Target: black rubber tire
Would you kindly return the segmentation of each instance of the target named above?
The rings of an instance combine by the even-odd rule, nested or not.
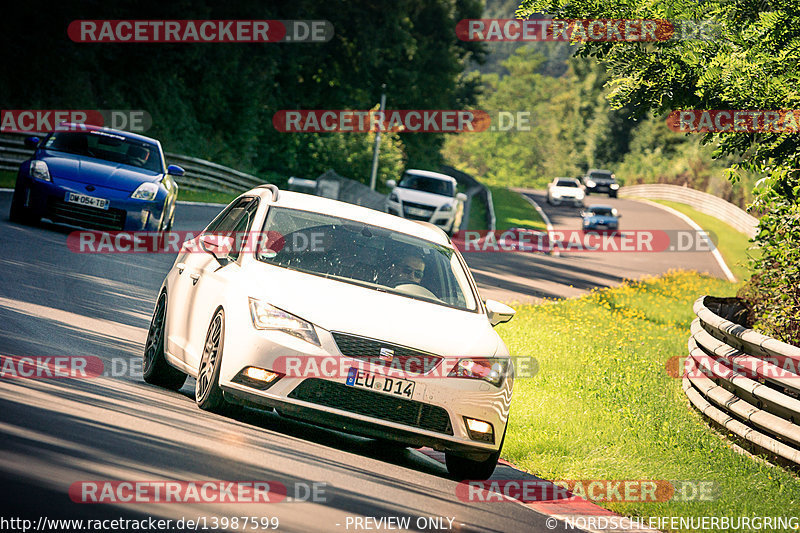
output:
[[[195,392],[195,399],[197,404],[201,409],[213,412],[221,412],[226,404],[222,391],[219,385],[219,376],[224,346],[224,312],[222,308],[218,308],[210,323],[206,338],[196,381]]]
[[[21,204],[19,194],[16,190],[13,195],[9,212],[9,219],[11,222],[28,225],[37,225],[40,219],[28,209],[24,208]]]
[[[611,193],[610,191],[609,196],[609,198],[617,198],[618,196],[617,192],[616,192]]]
[[[484,480],[490,478],[496,467],[503,447],[505,435],[505,429],[500,446],[497,451],[493,453],[485,460],[479,461],[468,459],[454,455],[448,452],[445,453],[446,464],[448,471],[452,477],[459,481],[468,479],[479,480]]]
[[[185,383],[186,377],[184,373],[168,364],[164,356],[164,331],[167,308],[167,296],[166,291],[162,291],[156,304],[150,326],[143,356],[143,377],[145,382],[178,391]]]

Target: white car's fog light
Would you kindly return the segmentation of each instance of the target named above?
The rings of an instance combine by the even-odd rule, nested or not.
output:
[[[249,303],[253,324],[256,329],[281,331],[297,337],[317,346],[321,345],[313,325],[310,323],[294,315],[254,298],[249,298]]]
[[[464,417],[469,435],[472,440],[476,440],[493,443],[494,441],[494,435],[493,426],[489,423],[481,420]]]
[[[264,369],[250,366],[240,371],[234,378],[232,381],[238,383],[263,390],[267,388],[280,377],[282,377],[282,374]]]

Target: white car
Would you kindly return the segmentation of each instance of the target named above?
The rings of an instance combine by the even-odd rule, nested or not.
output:
[[[554,179],[547,187],[547,203],[553,205],[559,205],[563,203],[569,203],[577,207],[583,207],[584,203],[585,195],[584,187],[579,180],[572,178],[559,177]]]
[[[467,198],[463,193],[457,193],[457,182],[453,177],[435,172],[411,169],[405,172],[398,184],[393,179],[386,182],[392,190],[386,200],[386,212],[398,216],[412,220],[430,222],[451,234],[455,231],[463,211],[463,204]]]
[[[513,386],[514,368],[507,348],[492,326],[512,319],[515,310],[494,300],[483,302],[464,260],[443,231],[429,224],[410,221],[370,209],[315,196],[283,191],[271,185],[252,189],[228,205],[196,239],[186,242],[159,290],[143,358],[143,374],[146,382],[178,390],[188,374],[196,378],[195,397],[200,408],[215,411],[232,404],[271,408],[286,416],[407,446],[428,446],[445,452],[448,469],[455,478],[486,478],[493,472],[503,444]]]

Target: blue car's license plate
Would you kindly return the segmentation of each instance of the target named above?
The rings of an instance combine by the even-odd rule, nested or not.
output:
[[[106,210],[109,209],[109,200],[102,198],[94,197],[86,195],[69,192],[67,191],[65,199],[66,202],[78,204]]]

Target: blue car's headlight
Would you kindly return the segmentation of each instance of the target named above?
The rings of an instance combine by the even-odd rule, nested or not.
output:
[[[145,200],[154,200],[158,192],[158,185],[154,183],[145,182],[147,183],[143,183],[132,193],[131,198]]]
[[[30,162],[29,172],[30,176],[34,178],[46,181],[52,181],[47,164],[43,161],[39,160],[34,160]]]

